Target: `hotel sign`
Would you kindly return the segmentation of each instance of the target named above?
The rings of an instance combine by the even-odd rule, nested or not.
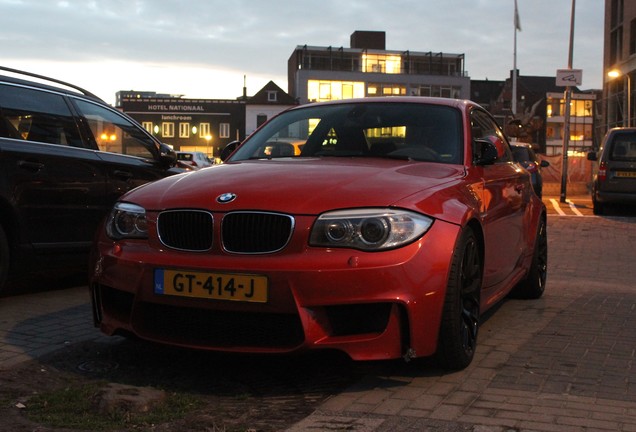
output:
[[[152,112],[204,112],[206,111],[202,105],[190,105],[180,104],[176,105],[170,104],[171,105],[161,104],[147,104],[147,111]]]

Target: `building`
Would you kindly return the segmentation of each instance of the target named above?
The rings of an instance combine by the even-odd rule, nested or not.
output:
[[[270,118],[287,109],[298,104],[297,101],[272,81],[269,81],[262,89],[253,96],[246,99],[246,106],[245,135],[248,136]]]
[[[464,54],[453,54],[438,52],[419,52],[407,50],[394,51],[386,49],[386,37],[384,32],[372,31],[356,31],[351,35],[349,48],[339,47],[297,46],[288,60],[288,93],[302,103],[374,96],[408,95],[459,98],[470,98],[470,80],[464,68]]]
[[[161,141],[172,146],[175,150],[188,151],[200,151],[211,157],[216,157],[224,146],[234,140],[242,140],[245,136],[246,101],[239,100],[192,99],[171,97],[149,97],[129,98],[123,97],[119,108],[137,121],[148,131],[154,135]]]
[[[485,109],[490,111],[496,104],[503,90],[506,81],[492,80],[471,80],[470,85],[470,99],[479,104]],[[503,125],[503,119],[501,119],[500,124]]]
[[[596,94],[592,92],[573,92],[571,96],[570,111],[570,138],[568,144],[568,151],[570,155],[578,153],[582,156],[594,147],[598,138],[595,132],[595,110]],[[563,135],[565,127],[565,101],[564,92],[547,92],[545,154],[549,156],[557,155],[563,153]]]
[[[606,108],[605,129],[618,126],[636,126],[634,119],[634,92],[632,80],[636,75],[636,3],[632,0],[605,0],[604,46],[603,62],[604,78],[603,90]]]
[[[121,91],[117,93],[118,108],[137,120],[145,129],[176,150],[185,151],[201,151],[211,158],[218,157],[220,150],[233,141],[242,140],[268,119],[289,107],[296,105],[296,101],[273,82],[271,81],[252,97],[248,97],[245,86],[242,96],[234,100],[210,99],[194,99],[184,98],[180,95],[168,95],[151,92]]]
[[[116,93],[116,100],[115,107],[121,107],[122,99],[129,99],[152,98],[180,98],[184,95],[176,94],[178,95],[168,94],[159,94],[154,91],[138,91],[132,90],[126,91],[122,90],[117,92]]]
[[[556,77],[531,76],[517,75],[517,112],[515,116],[512,112],[512,70],[511,77],[505,81],[496,100],[492,100],[492,94],[489,95],[490,101],[489,111],[493,114],[508,135],[520,141],[533,144],[539,152],[551,156],[561,154],[563,145],[563,134],[565,122],[564,109],[565,100],[564,95],[564,88],[556,85]],[[573,88],[570,122],[570,140],[569,149],[575,151],[581,151],[589,150],[595,143],[594,125],[595,121],[595,105],[596,95],[592,92],[582,92],[577,88]]]

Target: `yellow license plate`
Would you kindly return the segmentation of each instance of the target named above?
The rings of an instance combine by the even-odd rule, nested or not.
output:
[[[258,275],[199,272],[186,270],[154,269],[154,294],[222,300],[265,303],[268,299],[268,280],[266,276]]]
[[[615,177],[623,177],[636,178],[636,172],[617,171],[615,173]]]

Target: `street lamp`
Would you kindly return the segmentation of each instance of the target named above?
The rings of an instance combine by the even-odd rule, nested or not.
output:
[[[608,77],[613,79],[622,76],[626,77],[627,83],[627,127],[631,127],[631,78],[629,73],[624,74],[620,71],[616,69],[612,69],[607,73]]]

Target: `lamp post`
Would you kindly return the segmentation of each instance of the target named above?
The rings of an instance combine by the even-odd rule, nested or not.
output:
[[[627,93],[626,97],[627,101],[627,119],[626,126],[631,128],[631,78],[629,73],[624,74],[620,71],[616,69],[609,71],[607,75],[611,78],[617,78],[621,76],[625,76],[627,83]]]

